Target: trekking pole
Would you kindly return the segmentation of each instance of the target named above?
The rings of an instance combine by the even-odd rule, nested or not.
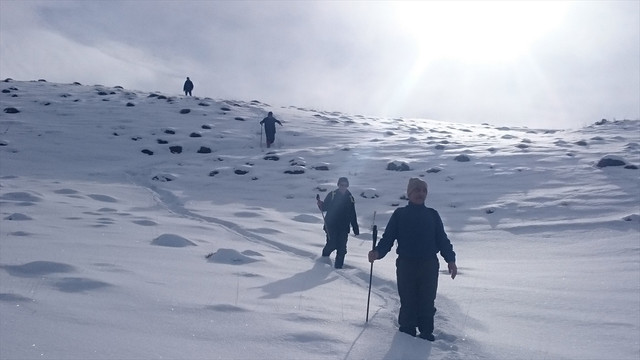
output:
[[[262,140],[263,129],[263,125],[261,124],[260,142],[260,148],[263,149]]]
[[[370,272],[369,285],[368,297],[367,301],[367,305],[366,322],[368,322],[369,311],[370,299],[372,282],[373,262],[371,262]],[[372,250],[375,249],[377,240],[377,225],[373,225],[372,237],[373,241]],[[375,214],[374,212],[374,216],[375,218]]]

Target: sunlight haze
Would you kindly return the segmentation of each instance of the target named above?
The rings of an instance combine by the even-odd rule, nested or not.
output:
[[[275,106],[296,106],[375,116],[430,119],[464,123],[563,128],[582,126],[603,119],[639,119],[640,111],[640,1],[373,1],[92,1],[28,1],[0,0],[0,77],[21,80],[75,81],[85,84],[118,85],[133,89],[179,95],[187,75],[195,82],[194,96],[218,99],[257,100]]]

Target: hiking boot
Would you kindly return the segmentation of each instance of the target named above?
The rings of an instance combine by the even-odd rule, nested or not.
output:
[[[435,336],[431,333],[420,333],[419,337],[422,339],[428,340],[429,341],[433,341],[435,340]]]
[[[399,331],[407,334],[411,336],[416,337],[416,330],[415,328],[401,327],[400,326]]]

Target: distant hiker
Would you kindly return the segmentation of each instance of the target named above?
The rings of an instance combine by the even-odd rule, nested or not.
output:
[[[428,192],[426,182],[418,178],[411,178],[407,187],[408,205],[404,207],[396,209],[389,220],[379,244],[368,253],[368,258],[371,263],[384,257],[391,249],[396,239],[398,243],[396,251],[398,255],[396,263],[397,286],[400,299],[400,306],[398,322],[400,331],[416,337],[416,326],[420,332],[419,337],[431,341],[435,340],[433,333],[434,328],[435,300],[437,291],[439,268],[438,251],[448,264],[448,270],[453,280],[457,276],[456,256],[452,245],[445,232],[441,218],[436,210],[426,207],[424,203]]]
[[[267,148],[269,148],[275,139],[276,128],[275,125],[277,122],[282,127],[282,123],[274,117],[272,112],[268,112],[268,114],[260,123],[262,126],[264,123],[264,127],[266,135],[266,140]]]
[[[338,269],[343,268],[344,259],[347,252],[347,245],[348,235],[351,227],[355,235],[359,235],[359,229],[355,207],[355,201],[352,195],[348,190],[349,182],[345,176],[338,179],[338,189],[332,191],[325,197],[324,201],[317,199],[317,205],[321,211],[327,211],[325,219],[326,243],[322,251],[322,257],[328,257],[335,250],[337,250],[334,267]]]
[[[183,87],[184,93],[185,91],[185,96],[192,96],[192,91],[194,87],[194,86],[191,80],[187,77]]]

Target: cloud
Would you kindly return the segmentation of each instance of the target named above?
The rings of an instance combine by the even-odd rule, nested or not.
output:
[[[294,106],[390,117],[423,117],[443,120],[554,127],[578,126],[607,117],[638,118],[640,90],[640,2],[569,2],[564,18],[546,35],[538,37],[528,52],[508,61],[475,62],[462,58],[440,57],[435,48],[421,48],[416,42],[419,34],[409,34],[391,3],[258,1],[226,2],[182,1],[111,1],[107,2],[47,1],[1,1],[0,76],[26,80],[42,78],[58,82],[98,83],[124,86],[131,89],[179,94],[185,77],[190,76],[195,84],[194,95],[243,100],[259,100],[275,106]],[[443,31],[433,28],[424,36],[444,38],[451,26],[441,26]]]

